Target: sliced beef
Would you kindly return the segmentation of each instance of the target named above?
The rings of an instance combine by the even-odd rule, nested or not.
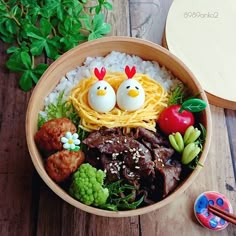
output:
[[[149,150],[153,150],[151,149],[153,148],[151,143],[143,139],[141,139],[141,143],[145,145]]]
[[[122,135],[121,130],[118,128],[107,128],[103,127],[99,129],[99,130],[91,132],[86,139],[83,140],[83,144],[84,143],[91,147],[95,147],[96,145],[102,141],[103,141],[104,137],[110,136],[111,137],[116,137],[116,135]],[[92,145],[93,142],[96,142],[96,144]]]
[[[158,161],[154,161],[155,165],[155,168],[157,172],[156,175],[159,175],[159,183],[162,183],[161,186],[158,186],[162,189],[163,193],[163,197],[164,197],[174,190],[178,184],[180,179],[180,176],[182,168],[180,163],[176,161],[169,162],[168,164],[163,164],[162,162]]]
[[[109,128],[104,127],[100,128],[98,132],[102,135],[103,135],[115,134],[122,135],[121,129],[119,128]]]
[[[140,127],[138,128],[137,128],[136,132],[136,136],[143,139],[144,140],[152,144],[153,145],[157,144],[160,145],[169,146],[169,143],[167,139],[159,134],[159,133],[154,132],[141,127]]]
[[[92,149],[87,149],[85,153],[86,162],[87,162],[98,169],[101,169],[103,166],[101,162],[101,154],[98,149],[94,149],[96,148]]]
[[[174,149],[169,147],[159,146],[158,147],[153,149],[153,159],[165,163],[169,160],[174,153]]]
[[[100,135],[95,132],[97,134],[91,133],[85,140],[84,138],[83,143],[87,145],[91,148],[98,148],[101,153],[105,153],[109,154],[118,153],[116,154],[127,152],[132,152],[139,151],[140,155],[144,156],[150,160],[151,160],[151,155],[148,149],[142,144],[136,140],[132,138],[122,135],[113,134],[103,135],[103,137],[100,133]]]
[[[101,156],[101,160],[103,167],[104,171],[105,170],[107,178],[107,180],[109,183],[112,182],[119,180],[121,178],[120,175],[120,161],[118,160],[111,160],[111,158],[107,156],[109,155],[103,153]]]
[[[134,186],[135,186],[136,189],[139,189],[140,187],[139,181],[141,177],[139,173],[135,171],[130,170],[127,166],[126,168],[123,169],[122,173],[125,178],[128,182]]]

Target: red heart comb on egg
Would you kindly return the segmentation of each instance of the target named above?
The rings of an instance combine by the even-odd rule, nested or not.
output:
[[[125,72],[128,78],[129,79],[130,79],[135,75],[136,71],[136,67],[134,65],[130,70],[130,67],[128,66],[125,67]]]
[[[103,80],[104,77],[106,73],[106,70],[103,66],[99,72],[98,68],[95,68],[94,71],[95,76],[99,79],[97,80]]]

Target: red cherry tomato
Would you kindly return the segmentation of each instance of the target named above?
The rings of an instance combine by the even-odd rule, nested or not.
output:
[[[171,105],[163,110],[160,115],[157,121],[158,124],[162,132],[168,135],[172,133],[180,132],[183,135],[188,127],[195,124],[194,123],[195,121],[194,116],[191,112],[184,110],[181,112],[179,112],[181,105]]]

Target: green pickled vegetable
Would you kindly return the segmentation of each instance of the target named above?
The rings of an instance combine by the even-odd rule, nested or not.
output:
[[[197,157],[201,150],[201,148],[195,143],[191,143],[189,144],[185,147],[183,151],[181,160],[182,164],[186,165],[190,163],[191,161]]]
[[[169,136],[169,140],[171,145],[177,152],[182,153],[182,152],[184,149],[184,143],[182,135],[178,132],[175,133],[170,135]]]
[[[189,126],[187,130],[185,131],[184,138],[184,144],[187,145],[187,144],[195,142],[200,136],[201,135],[201,131],[197,128],[192,127],[194,126]]]
[[[69,191],[71,195],[83,203],[87,205],[101,206],[105,204],[109,195],[109,193],[108,189],[104,187],[104,180],[106,176],[106,175],[103,170],[98,170],[87,163],[85,163],[80,166],[78,170],[74,173],[72,179],[72,183]]]

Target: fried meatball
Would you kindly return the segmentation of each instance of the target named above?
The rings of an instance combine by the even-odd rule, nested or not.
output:
[[[61,137],[63,137],[66,133],[67,132],[75,133],[77,130],[75,125],[67,118],[57,118],[48,121],[42,125],[42,126],[36,134],[35,136],[35,140],[37,145],[41,151],[45,154],[51,154],[55,152],[63,149],[63,145],[61,142]]]
[[[76,151],[62,150],[48,157],[46,161],[45,168],[49,176],[57,183],[62,182],[68,178],[72,173],[76,171],[79,166],[84,162],[85,156],[84,158],[84,153],[81,151]]]

